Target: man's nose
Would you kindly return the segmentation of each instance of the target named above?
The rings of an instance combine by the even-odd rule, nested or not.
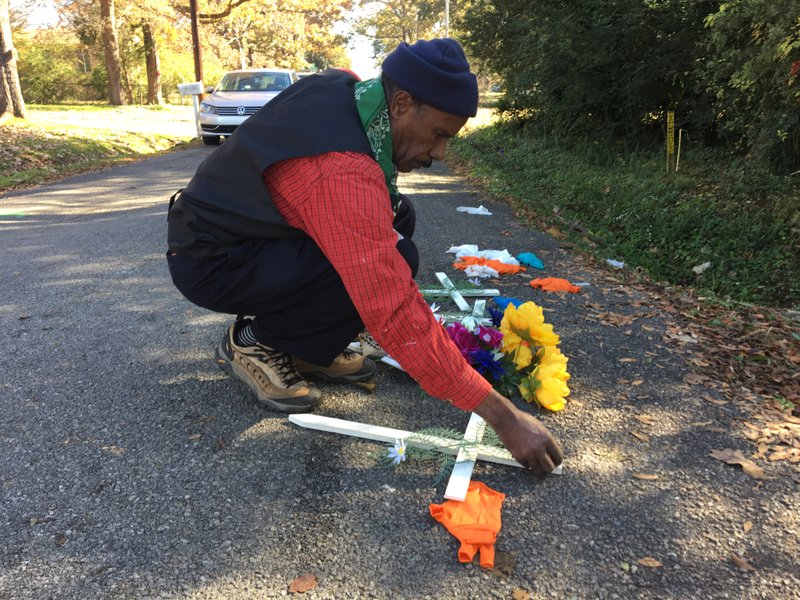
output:
[[[443,139],[434,146],[430,154],[431,158],[438,161],[443,161],[447,144],[447,140]]]

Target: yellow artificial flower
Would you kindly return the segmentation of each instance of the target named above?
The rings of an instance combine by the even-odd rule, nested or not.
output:
[[[566,382],[570,377],[567,371],[567,366],[568,358],[555,346],[544,346],[537,354],[538,363],[539,367],[543,367],[548,373],[552,373],[559,378]]]
[[[560,341],[558,335],[554,333],[552,325],[545,323],[542,308],[532,302],[526,302],[517,307],[510,303],[505,310],[500,329],[504,335],[502,350],[507,353],[516,349],[523,340],[528,342],[535,346],[556,346]]]
[[[516,366],[517,370],[521,370],[527,367],[531,364],[533,358],[533,354],[529,344],[523,341],[518,346],[514,352],[513,359]]]
[[[534,398],[539,405],[551,411],[559,411],[565,407],[564,399],[569,393],[569,389],[566,383],[570,377],[566,367],[568,359],[554,346],[546,346],[539,354],[539,363],[531,376],[531,380],[535,380],[533,392]]]

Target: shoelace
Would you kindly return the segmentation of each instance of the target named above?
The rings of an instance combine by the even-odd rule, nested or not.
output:
[[[286,387],[288,388],[297,383],[303,381],[303,377],[296,371],[289,355],[275,350],[270,350],[265,352],[268,364],[274,368]]]
[[[384,351],[373,337],[368,331],[364,330],[361,335],[361,341],[369,345],[372,349],[381,352]]]

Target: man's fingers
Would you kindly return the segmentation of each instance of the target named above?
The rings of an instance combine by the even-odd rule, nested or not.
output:
[[[552,464],[556,466],[563,463],[563,454],[558,442],[555,441],[555,439],[551,438],[548,444],[546,449]]]
[[[548,454],[544,453],[540,453],[538,461],[541,468],[544,473],[550,473],[555,467],[555,465]]]
[[[520,464],[527,469],[532,471],[537,474],[541,474],[541,467],[538,459],[536,455],[532,453],[530,453],[522,458],[517,459]]]
[[[525,466],[536,474],[539,475],[543,474],[542,468],[538,460],[535,457],[528,460]]]

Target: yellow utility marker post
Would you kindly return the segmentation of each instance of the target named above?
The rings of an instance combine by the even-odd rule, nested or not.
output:
[[[674,173],[676,169],[675,144],[674,115],[674,111],[667,111],[667,137],[666,141],[667,155],[667,173],[670,174]]]

